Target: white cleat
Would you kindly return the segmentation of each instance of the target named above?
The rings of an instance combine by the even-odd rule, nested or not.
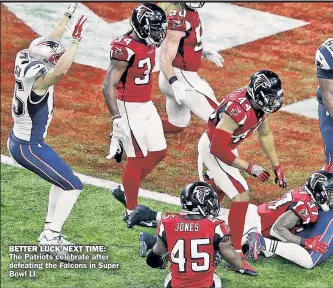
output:
[[[61,244],[64,245],[76,245],[76,244],[67,240],[66,238],[69,238],[66,235],[62,234],[60,234],[61,238]],[[46,234],[46,230],[43,230],[39,237],[38,238],[38,242],[39,242],[44,238]]]

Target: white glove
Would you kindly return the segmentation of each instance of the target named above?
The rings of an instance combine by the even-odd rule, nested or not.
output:
[[[130,137],[130,134],[121,117],[120,117],[113,120],[113,129],[112,134],[114,137],[112,138],[117,138],[118,140],[122,142],[126,141],[127,138]]]
[[[224,60],[222,56],[217,52],[209,48],[204,48],[203,51],[202,56],[208,60],[215,63],[218,67],[223,67]]]
[[[78,3],[70,3],[70,4],[64,14],[65,15],[69,17],[70,18],[71,18],[75,11],[77,7]]]
[[[177,80],[171,84],[173,90],[176,102],[180,105],[182,105],[182,103],[186,98],[186,91],[194,91],[195,89],[187,85],[185,85],[181,82],[178,80]]]

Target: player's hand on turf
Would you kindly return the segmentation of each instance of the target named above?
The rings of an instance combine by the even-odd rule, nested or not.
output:
[[[202,54],[204,58],[205,58],[210,61],[215,63],[218,67],[223,67],[224,60],[222,56],[217,52],[209,48],[205,48]]]
[[[279,165],[274,167],[275,178],[275,182],[276,184],[278,183],[280,187],[285,188],[287,187],[287,184],[284,173],[282,169],[281,165]]]
[[[87,20],[88,18],[86,16],[82,15],[78,17],[77,17],[75,21],[71,31],[72,39],[73,40],[76,42],[80,42],[82,38],[84,32],[87,28],[89,24],[88,24]]]
[[[123,142],[128,138],[130,137],[130,134],[126,127],[122,117],[117,118],[113,119],[113,127],[112,136],[117,138],[119,141]]]
[[[186,98],[186,92],[188,91],[192,91],[196,90],[194,88],[189,86],[190,85],[185,85],[181,82],[178,80],[174,82],[173,81],[172,86],[171,84],[173,90],[176,102],[180,105],[182,105],[182,103]]]
[[[304,245],[306,249],[312,250],[318,252],[322,254],[326,253],[328,249],[328,244],[325,243],[320,241],[320,239],[322,235],[318,235],[311,238],[308,238],[304,239]]]
[[[71,18],[75,11],[77,7],[78,3],[70,3],[70,4],[64,14],[65,15],[69,18]]]
[[[260,181],[264,182],[268,180],[270,176],[270,174],[262,167],[258,165],[255,165],[251,163],[249,163],[249,165],[246,171],[249,174],[253,176],[258,178]]]

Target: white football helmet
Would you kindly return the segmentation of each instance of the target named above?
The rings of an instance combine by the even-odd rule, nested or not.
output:
[[[186,6],[192,9],[195,9],[200,8],[204,6],[205,2],[185,2]]]
[[[30,58],[36,61],[41,61],[48,69],[52,69],[56,64],[59,59],[63,54],[66,50],[64,46],[62,45],[60,41],[47,37],[40,37],[31,42],[31,43],[28,50],[29,50],[29,54]]]

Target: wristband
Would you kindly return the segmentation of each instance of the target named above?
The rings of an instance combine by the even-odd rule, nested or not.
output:
[[[178,81],[178,78],[175,76],[171,76],[173,77],[170,77],[168,81],[171,86],[175,81]]]
[[[63,14],[68,17],[70,20],[72,16],[70,15],[66,12]]]
[[[111,119],[113,120],[119,118],[121,118],[121,115],[114,115],[116,116],[112,116]]]

